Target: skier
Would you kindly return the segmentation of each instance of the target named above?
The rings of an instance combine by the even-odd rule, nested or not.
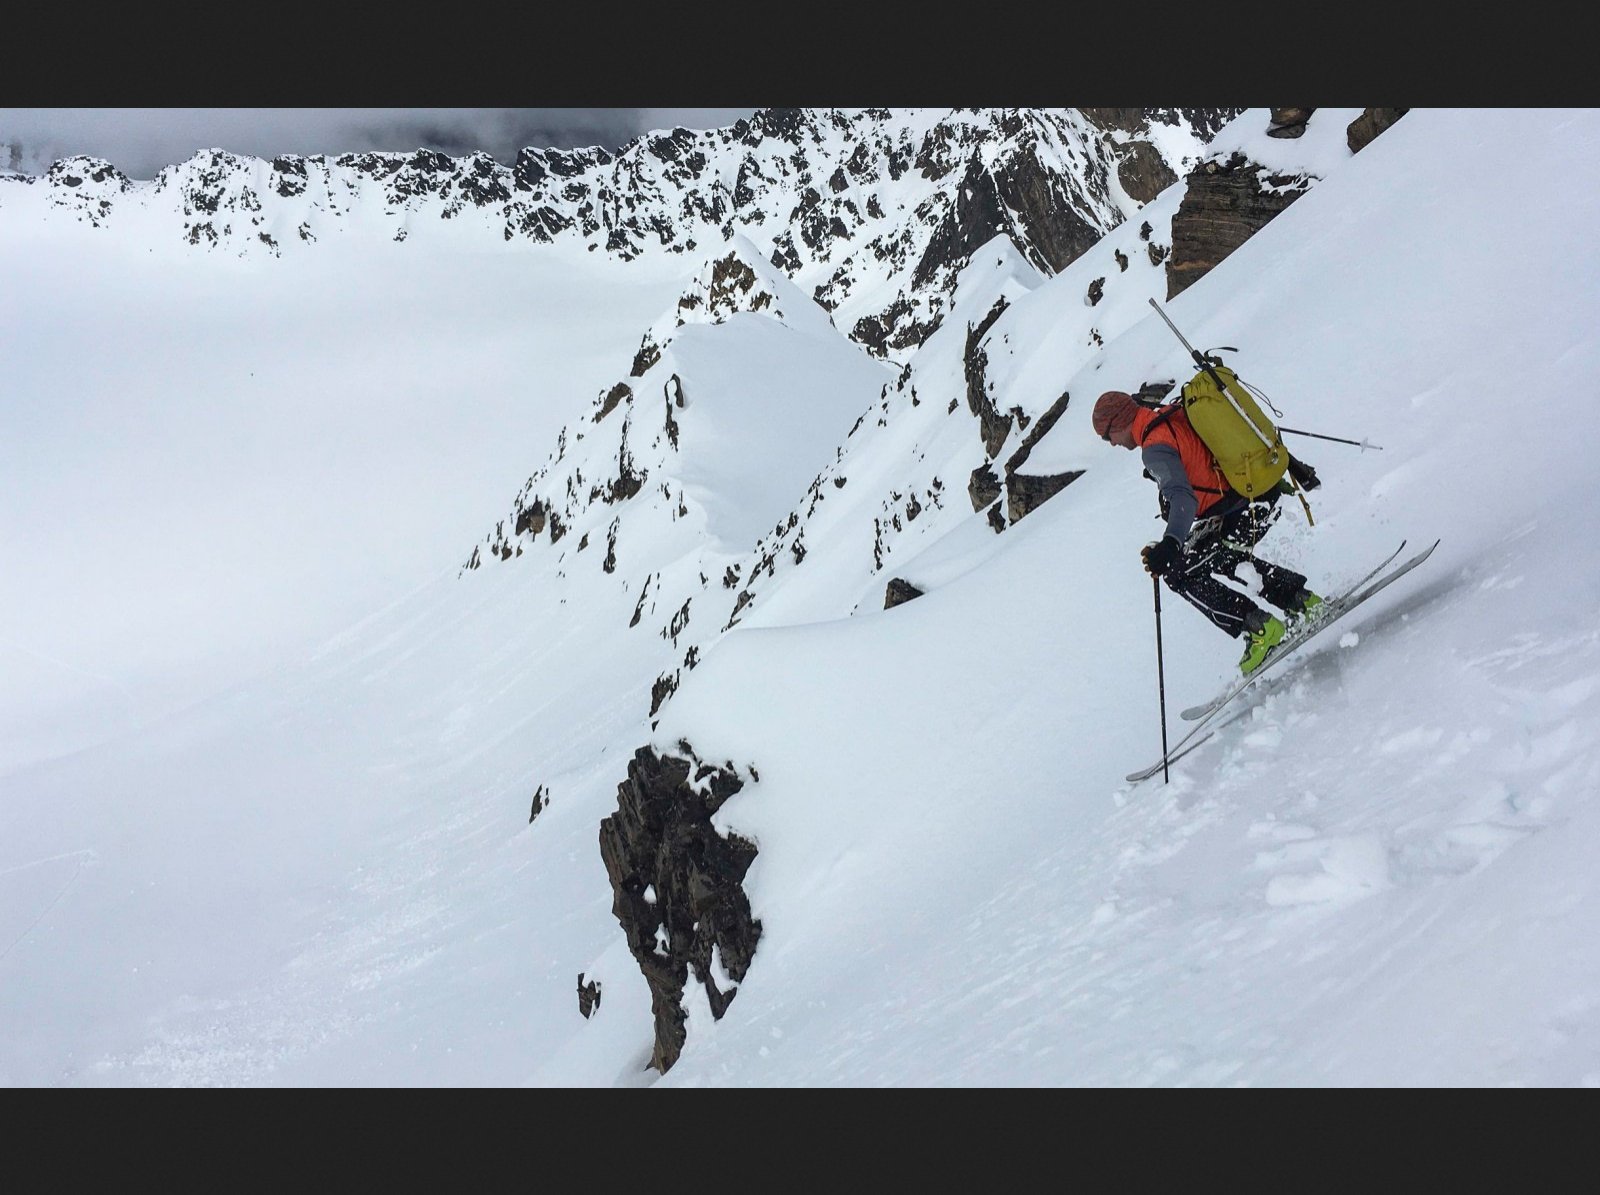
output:
[[[1163,537],[1141,549],[1147,571],[1201,611],[1217,627],[1247,643],[1239,667],[1246,677],[1255,671],[1287,633],[1285,621],[1269,613],[1240,590],[1223,583],[1221,577],[1245,586],[1237,570],[1248,561],[1257,574],[1259,596],[1295,622],[1314,612],[1323,600],[1306,587],[1306,576],[1254,556],[1253,549],[1281,513],[1276,505],[1284,490],[1277,486],[1252,502],[1233,490],[1216,467],[1211,454],[1180,410],[1151,429],[1158,412],[1137,403],[1128,392],[1108,391],[1099,398],[1092,412],[1092,428],[1106,442],[1131,450],[1140,447],[1145,472],[1159,487],[1162,511],[1167,523]],[[1316,474],[1301,462],[1294,462],[1302,489],[1316,488]]]

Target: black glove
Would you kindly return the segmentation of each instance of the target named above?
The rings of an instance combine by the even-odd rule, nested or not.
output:
[[[1314,469],[1310,466],[1291,455],[1289,465],[1289,473],[1299,488],[1305,491],[1311,491],[1317,489],[1321,483]]]
[[[1180,555],[1181,545],[1175,538],[1168,536],[1157,542],[1145,546],[1141,554],[1147,571],[1154,577],[1161,577],[1168,571]]]

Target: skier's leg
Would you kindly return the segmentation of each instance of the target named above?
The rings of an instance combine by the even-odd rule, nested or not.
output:
[[[1224,574],[1238,581],[1236,567],[1248,560],[1260,579],[1259,596],[1266,602],[1286,612],[1297,613],[1303,610],[1308,596],[1306,576],[1256,555],[1253,550],[1281,513],[1277,506],[1278,492],[1273,490],[1267,498],[1237,511],[1224,520],[1221,538],[1223,545],[1234,550],[1229,556]]]
[[[1246,595],[1222,583],[1217,574],[1230,575],[1235,566],[1248,557],[1215,538],[1210,538],[1208,542],[1186,547],[1165,576],[1168,587],[1198,609],[1207,619],[1233,637],[1260,626],[1264,616],[1259,607]]]

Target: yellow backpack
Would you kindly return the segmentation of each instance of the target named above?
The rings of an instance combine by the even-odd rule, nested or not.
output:
[[[1233,490],[1250,499],[1261,497],[1279,484],[1289,467],[1290,457],[1274,424],[1266,415],[1234,372],[1219,363],[1212,363],[1184,385],[1174,409],[1183,409],[1193,429],[1210,451]]]
[[[1187,382],[1163,419],[1181,408],[1193,429],[1213,455],[1219,469],[1235,491],[1254,501],[1280,484],[1292,462],[1275,425],[1265,415],[1245,384],[1218,357],[1196,351],[1153,297],[1148,301],[1177,337],[1201,370]],[[1292,475],[1291,485],[1298,490],[1300,478]]]

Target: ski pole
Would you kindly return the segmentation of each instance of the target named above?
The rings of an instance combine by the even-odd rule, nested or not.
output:
[[[1365,450],[1369,448],[1382,451],[1382,446],[1374,445],[1365,439],[1358,441],[1336,437],[1284,427],[1280,425],[1278,429],[1281,432],[1336,442],[1354,445]]]
[[[1160,702],[1164,784],[1170,782],[1168,755],[1168,741],[1164,685],[1164,664],[1162,639],[1160,585],[1160,579],[1157,575],[1153,578],[1158,666],[1158,687]]]

